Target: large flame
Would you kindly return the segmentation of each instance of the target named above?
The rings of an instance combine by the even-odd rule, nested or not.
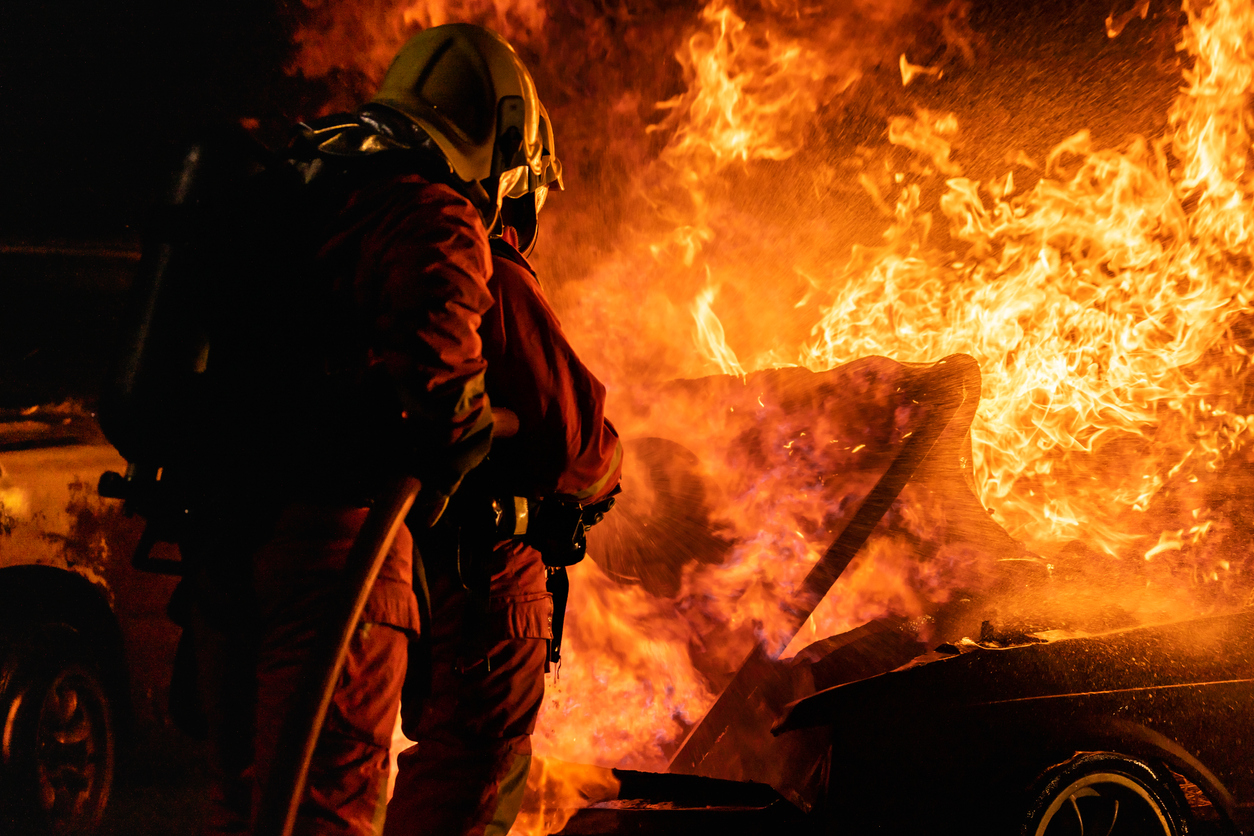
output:
[[[832,499],[797,474],[793,431],[768,397],[717,420],[657,388],[665,380],[722,372],[753,386],[755,370],[785,366],[822,370],[870,355],[921,363],[959,352],[974,355],[983,371],[982,401],[972,429],[974,489],[1002,526],[1034,551],[1051,556],[1078,539],[1087,553],[1139,571],[1142,586],[1157,587],[1150,610],[1182,614],[1244,603],[1253,581],[1234,547],[1242,537],[1217,476],[1242,456],[1254,411],[1245,393],[1250,369],[1251,238],[1249,97],[1254,67],[1254,7],[1249,0],[1186,1],[1178,48],[1185,59],[1184,83],[1156,135],[1103,148],[1083,129],[1046,151],[1014,146],[991,149],[1001,170],[969,172],[960,153],[971,119],[921,104],[900,108],[867,78],[884,65],[912,91],[978,71],[979,45],[961,2],[863,1],[821,4],[711,0],[703,6],[578,4],[364,1],[320,8],[301,35],[297,65],[310,75],[338,70],[376,81],[393,51],[413,28],[455,18],[480,21],[516,39],[553,111],[572,189],[546,209],[539,262],[571,338],[611,391],[610,411],[626,437],[665,436],[692,448],[716,491],[707,501],[726,553],[719,561],[690,563],[667,596],[616,583],[591,562],[574,570],[566,665],[551,686],[536,748],[568,761],[656,768],[712,700],[718,674],[734,668],[748,641],[769,639],[771,602],[788,591],[824,547],[817,522]],[[873,540],[813,626],[812,637],[891,611],[912,616],[980,569],[964,554],[940,552],[934,565],[920,566],[885,536]],[[757,421],[780,460],[749,475],[725,442],[742,421]],[[937,523],[928,497],[915,492],[897,522],[922,537]],[[1147,24],[1148,2],[1106,20],[1109,37]],[[880,143],[848,141],[851,119],[879,118]],[[859,441],[848,424],[829,433],[852,457]]]

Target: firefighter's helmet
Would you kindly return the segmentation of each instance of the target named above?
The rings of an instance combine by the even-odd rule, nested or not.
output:
[[[496,33],[474,24],[456,23],[429,28],[412,37],[396,56],[372,102],[403,113],[431,137],[461,180],[500,182],[500,192],[513,192],[519,182],[543,175],[543,141],[540,130],[540,105],[532,78],[513,48]]]
[[[538,226],[538,213],[544,205],[549,189],[564,190],[561,161],[556,157],[553,129],[547,110],[541,105],[539,109],[540,123],[539,130],[542,143],[542,170],[538,175],[528,171],[503,198],[501,222],[514,228],[518,238],[520,251],[528,256],[534,247]]]

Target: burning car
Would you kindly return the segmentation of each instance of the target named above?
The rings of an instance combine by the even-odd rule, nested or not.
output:
[[[1219,832],[1245,832],[1254,820],[1254,776],[1242,732],[1254,718],[1254,658],[1249,649],[1254,617],[1248,610],[1146,626],[1110,601],[1131,602],[1144,578],[1106,578],[1124,593],[1095,590],[1094,556],[1065,550],[1050,563],[1029,553],[989,522],[962,480],[967,423],[979,391],[979,374],[970,358],[954,357],[934,366],[906,368],[872,358],[821,374],[764,373],[744,384],[715,379],[685,385],[724,404],[728,386],[770,393],[758,398],[761,413],[781,405],[764,423],[798,440],[845,409],[853,391],[861,408],[910,413],[882,441],[869,478],[842,480],[828,547],[780,604],[775,623],[759,624],[743,665],[722,680],[722,692],[672,753],[665,772],[620,771],[619,798],[576,814],[563,832],[686,832],[699,827],[748,833],[793,826],[835,832],[948,833],[958,821],[965,832],[1052,834],[1085,832],[1179,834],[1207,826]],[[946,526],[930,535],[952,553],[959,540],[985,583],[967,594],[923,596],[921,617],[886,616],[783,653],[866,544],[902,523],[901,508],[929,495],[941,498]],[[676,554],[649,550],[654,533],[694,525],[699,498],[693,455],[653,441],[649,480],[667,499],[636,518],[632,508],[598,542],[600,558],[619,579],[674,593],[674,566],[649,567]],[[685,550],[677,559],[718,563],[730,548],[725,541],[713,557]],[[742,432],[731,447],[760,440]],[[876,388],[900,398],[866,398]],[[931,560],[943,552],[915,543]],[[705,530],[705,541],[719,542],[718,531]]]
[[[783,763],[795,757],[814,768],[808,784],[780,784],[778,764],[739,773],[764,779],[744,782],[671,774],[617,773],[622,782],[619,799],[577,812],[563,833],[641,832],[676,833],[716,827],[733,833],[772,832],[791,827],[837,833],[950,833],[956,825],[969,833],[1069,834],[1073,833],[1158,834],[1250,832],[1254,790],[1243,729],[1249,726],[1254,683],[1248,649],[1254,616],[1242,613],[1083,637],[1023,635],[944,645],[896,670],[823,691],[788,706],[775,727],[776,743],[756,750]],[[901,624],[877,624],[848,639],[845,668],[856,676],[885,646],[900,646]]]

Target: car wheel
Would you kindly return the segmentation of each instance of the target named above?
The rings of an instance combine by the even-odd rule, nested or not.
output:
[[[1171,776],[1140,760],[1109,752],[1083,753],[1047,771],[1033,788],[1027,817],[1021,831],[1024,836],[1068,836],[1084,834],[1103,834],[1107,836],[1179,836],[1188,832],[1179,790]]]
[[[3,771],[0,824],[7,820],[20,826],[17,832],[51,836],[92,833],[98,826],[108,800],[114,773],[115,747],[113,710],[97,666],[93,663],[78,632],[65,624],[54,624],[3,636],[3,667],[0,671],[0,708],[3,727],[0,748]]]

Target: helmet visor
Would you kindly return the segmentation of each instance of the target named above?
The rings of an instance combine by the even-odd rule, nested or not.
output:
[[[524,165],[504,171],[500,176],[498,187],[498,201],[506,197],[516,198],[524,196],[530,191],[528,177],[529,169]]]

